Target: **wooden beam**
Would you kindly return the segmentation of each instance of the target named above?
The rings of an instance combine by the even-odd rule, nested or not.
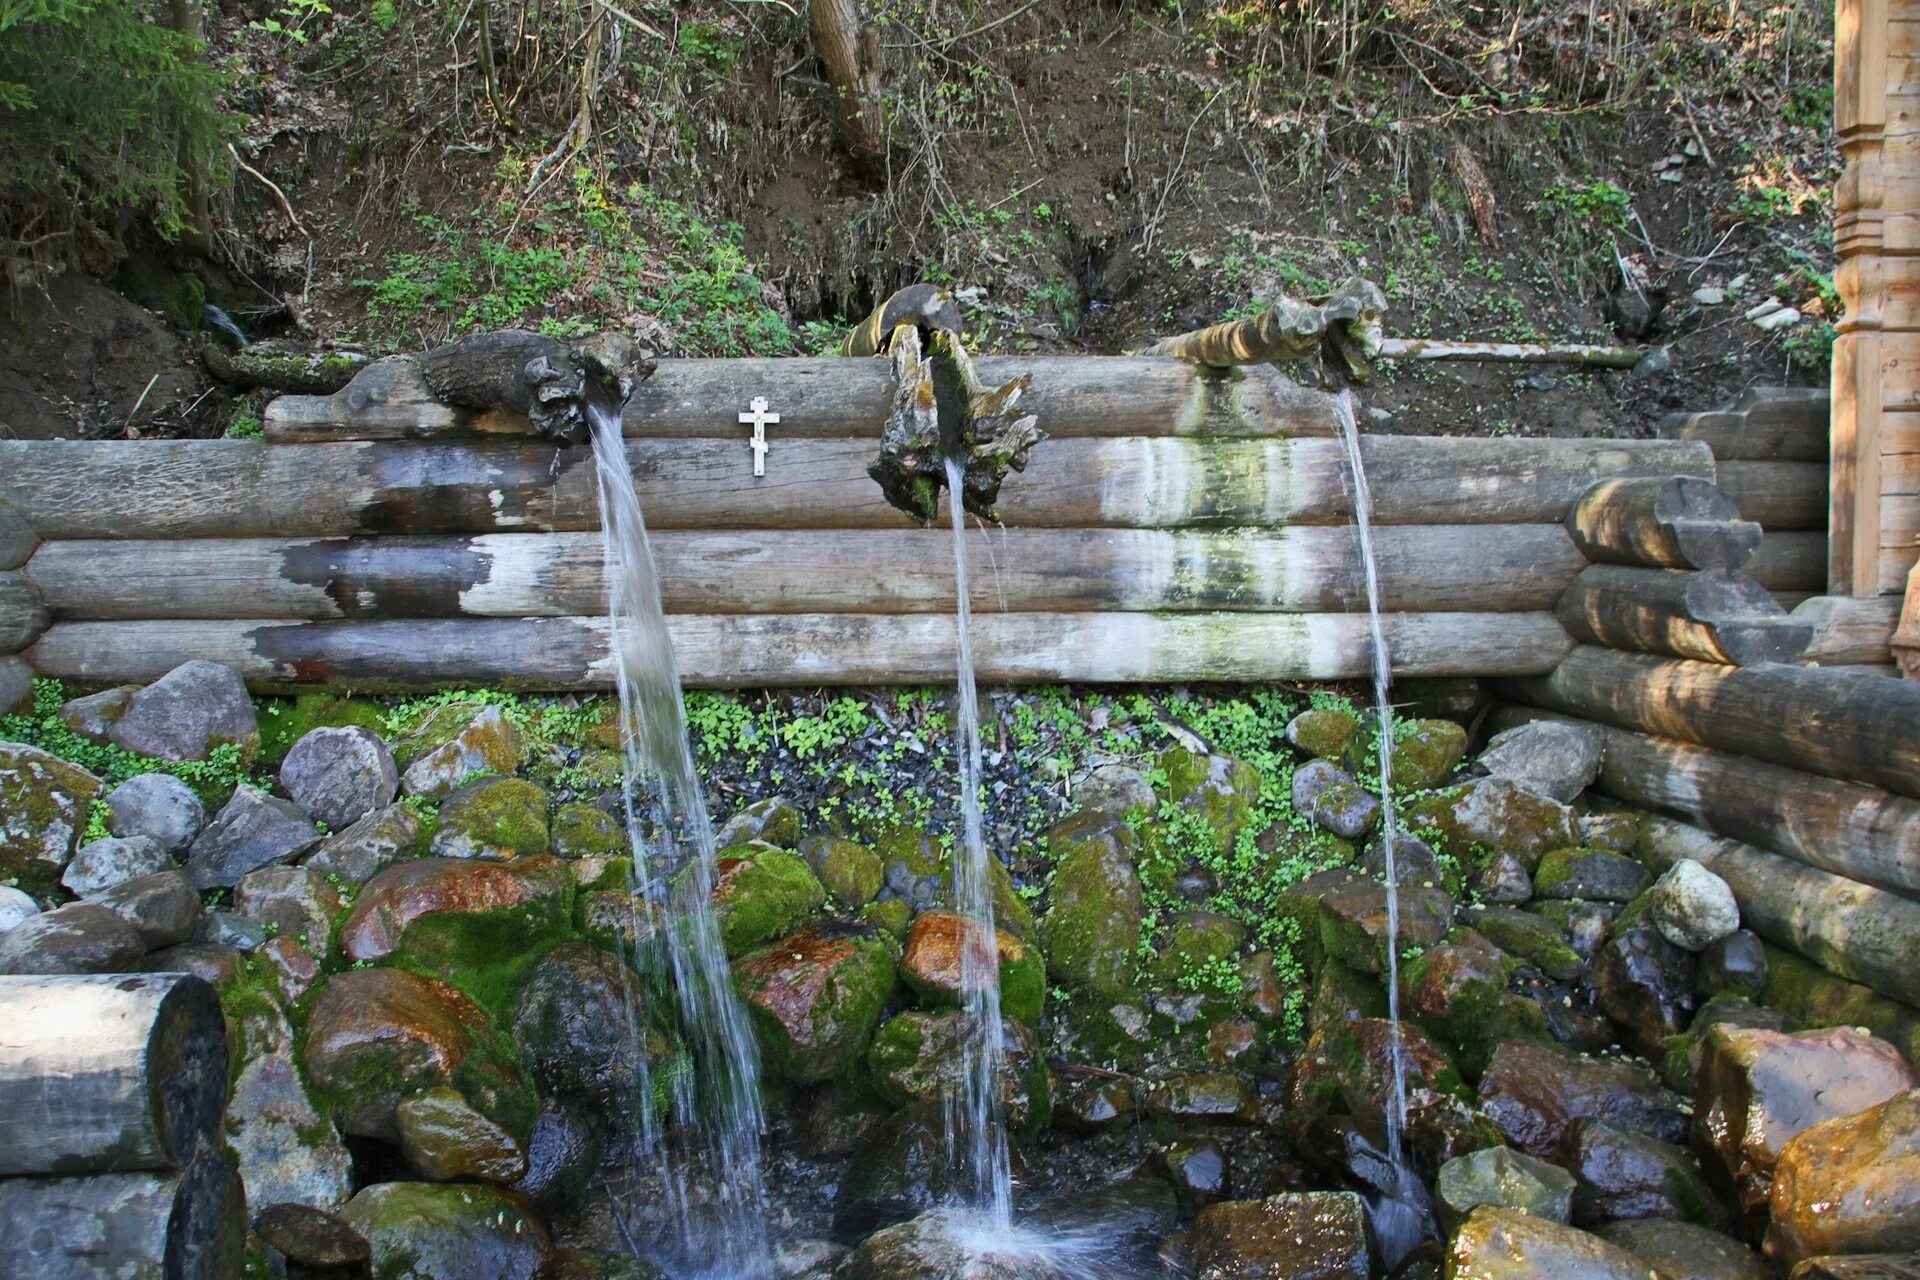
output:
[[[263,692],[323,683],[369,691],[469,686],[554,690],[611,688],[606,620],[584,618],[284,623],[236,621],[71,622],[55,624],[26,656],[39,674],[100,683],[145,682],[194,657],[227,663]],[[976,669],[985,683],[1350,679],[1370,674],[1372,658],[1367,615],[1355,614],[1179,614],[1101,613],[983,614],[973,623]],[[668,620],[683,681],[698,688],[941,682],[953,680],[956,639],[953,615],[675,615]],[[1549,613],[1424,613],[1387,615],[1384,624],[1396,674],[1457,676],[1549,671],[1570,646],[1564,631]]]
[[[1718,571],[1694,572],[1594,564],[1578,575],[1556,608],[1557,615],[1576,641],[1605,647],[1739,665],[1797,660],[1811,638],[1811,626],[1795,623],[1762,586],[1747,577]]]
[[[1889,597],[1862,599],[1834,596],[1815,596],[1798,605],[1793,612],[1794,620],[1809,625],[1813,634],[1801,660],[1825,666],[1888,663],[1891,641],[1900,613],[1900,599]]]
[[[412,534],[591,529],[598,524],[589,450],[519,442],[342,444],[287,447],[244,441],[155,441],[116,442],[0,442],[0,494],[45,538],[316,537],[388,532]],[[1010,476],[999,498],[1002,518],[1014,526],[1175,528],[1348,523],[1352,517],[1352,486],[1342,444],[1334,440],[1199,440],[1124,438],[1048,440],[1025,472]],[[1706,447],[1691,442],[1375,437],[1362,442],[1379,524],[1557,522],[1594,482],[1621,476],[1712,474]],[[789,440],[770,449],[765,479],[753,478],[746,441],[676,439],[629,442],[639,498],[652,529],[910,528],[866,473],[876,445],[866,440]]]
[[[58,617],[71,620],[593,616],[607,609],[601,536],[585,532],[311,540],[231,539],[45,542],[26,572]],[[1339,611],[1366,607],[1364,575],[1352,526],[1297,526],[1268,532],[1003,529],[969,534],[973,607],[981,611]],[[652,538],[665,607],[672,613],[906,613],[954,610],[951,531],[914,529],[780,532],[662,532]],[[1374,539],[1385,608],[1394,611],[1531,611],[1551,608],[1585,563],[1562,528],[1544,525],[1383,526]]]
[[[1828,517],[1828,466],[1825,462],[1765,461],[1722,461],[1717,465],[1716,482],[1736,507],[1741,517],[1761,525],[1766,530],[1825,531]]]
[[[1916,941],[1920,939],[1920,902],[1826,872],[1733,840],[1721,839],[1686,824],[1650,815],[1641,817],[1638,854],[1660,872],[1683,858],[1694,860],[1728,881],[1739,904],[1743,923],[1764,938],[1813,961],[1830,971],[1910,1005],[1920,1005],[1920,965],[1915,965]]]
[[[1739,668],[1580,646],[1548,676],[1512,682],[1510,695],[1516,700],[1609,724],[1742,754],[1787,767],[1881,787],[1907,797],[1920,797],[1920,683],[1863,679],[1827,670],[1776,664]]]
[[[1743,757],[1530,707],[1506,706],[1492,717],[1497,730],[1540,719],[1584,726],[1599,736],[1604,747],[1602,769],[1596,785],[1606,795],[1643,809],[1674,814],[1722,836],[1737,839],[1821,870],[1912,896],[1920,896],[1920,803],[1868,786],[1835,780]]]
[[[0,571],[0,655],[15,653],[26,647],[44,630],[49,621],[49,615],[42,598],[33,581],[22,571]]]
[[[109,1173],[62,1177],[0,1178],[0,1275],[38,1280],[239,1280],[245,1270],[247,1223],[244,1186],[230,1159],[208,1146],[182,1171]]]
[[[1814,593],[1823,590],[1826,577],[1827,537],[1820,533],[1766,532],[1752,557],[1740,571],[1777,595],[1790,592]]]
[[[1581,496],[1566,519],[1577,546],[1593,561],[1661,568],[1739,570],[1757,549],[1761,535],[1759,524],[1743,519],[1728,497],[1709,480],[1683,475],[1615,479],[1603,480]]]
[[[1717,461],[1792,461],[1825,463],[1828,458],[1828,434],[1831,396],[1825,388],[1751,388],[1725,409],[1703,412],[1669,414],[1655,426],[1658,438],[1702,441],[1711,448]]]

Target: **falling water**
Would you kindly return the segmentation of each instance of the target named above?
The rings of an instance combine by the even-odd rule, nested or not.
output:
[[[984,844],[980,794],[982,755],[970,630],[970,599],[966,558],[964,513],[959,499],[965,475],[960,460],[948,457],[946,469],[951,508],[957,586],[959,770],[962,829],[952,859],[955,910],[969,922],[961,951],[961,979],[967,1017],[961,1057],[961,1089],[946,1100],[947,1133],[952,1150],[966,1152],[966,1208],[989,1232],[1009,1229],[1012,1216],[1010,1162],[1004,1126],[999,1115],[998,1083],[1004,1062],[998,969],[998,952],[989,857]]]
[[[1407,1113],[1406,1070],[1399,1005],[1399,922],[1397,838],[1392,789],[1393,712],[1389,694],[1391,663],[1382,621],[1378,572],[1371,536],[1371,496],[1363,462],[1352,394],[1344,390],[1334,400],[1353,480],[1355,526],[1367,593],[1379,745],[1378,756],[1387,913],[1387,992],[1392,1088],[1386,1111],[1386,1153],[1394,1186],[1374,1208],[1376,1231],[1391,1266],[1420,1239],[1423,1194],[1405,1159],[1404,1136]]]
[[[760,1144],[764,1124],[759,1101],[757,1048],[732,980],[711,902],[715,876],[715,842],[686,733],[685,712],[654,561],[625,452],[618,401],[590,391],[587,408],[595,460],[610,608],[610,646],[620,700],[625,768],[623,791],[633,859],[636,909],[646,914],[666,905],[665,922],[655,933],[677,1001],[693,1069],[674,1072],[664,1084],[675,1139],[667,1142],[644,1105],[645,1138],[663,1164],[677,1238],[667,1245],[700,1274],[733,1279],[763,1275],[769,1254]],[[697,1169],[710,1188],[711,1203],[693,1204],[691,1172]]]

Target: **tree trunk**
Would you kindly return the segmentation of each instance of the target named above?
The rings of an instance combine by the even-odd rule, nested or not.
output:
[[[817,50],[834,98],[835,115],[844,142],[860,167],[873,174],[884,170],[887,152],[886,127],[882,109],[879,75],[882,62],[878,31],[863,22],[857,0],[810,0],[810,17]]]
[[[227,1157],[210,1149],[197,1156],[184,1171],[109,1173],[67,1177],[25,1177],[0,1180],[0,1274],[34,1280],[238,1280],[244,1270],[247,1217],[242,1182]]]
[[[0,977],[0,1175],[123,1171],[179,1168],[213,1137],[227,1101],[228,1045],[216,994],[204,981],[182,974],[133,975]]]
[[[1793,621],[1765,589],[1746,577],[1717,571],[1695,572],[1594,564],[1579,575],[1558,604],[1557,614],[1576,641],[1612,648],[1738,665],[1797,661],[1811,639],[1811,626]]]
[[[0,571],[0,655],[12,654],[26,648],[48,625],[50,616],[34,583],[21,571]]]
[[[1603,481],[1580,498],[1569,517],[1569,527],[1582,551],[1594,561],[1659,568],[1737,570],[1751,557],[1761,541],[1760,525],[1743,519],[1729,499],[1709,480],[1679,475]]]

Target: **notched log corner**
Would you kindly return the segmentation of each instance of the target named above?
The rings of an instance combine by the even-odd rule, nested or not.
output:
[[[651,375],[656,367],[651,352],[625,333],[600,332],[573,344],[549,336],[511,329],[463,338],[416,357],[430,393],[442,403],[469,410],[512,414],[526,419],[540,436],[571,441],[584,436],[583,409],[589,378],[605,379],[624,403],[638,382]]]
[[[1285,363],[1321,353],[1357,381],[1368,377],[1382,341],[1382,325],[1387,303],[1380,287],[1357,276],[1325,298],[1301,300],[1281,294],[1260,315],[1222,323],[1157,342],[1147,353],[1218,368],[1250,364]]]

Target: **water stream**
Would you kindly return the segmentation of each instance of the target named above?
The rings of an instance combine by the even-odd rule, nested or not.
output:
[[[660,594],[657,570],[624,448],[620,404],[612,397],[590,394],[587,405],[595,462],[609,598],[610,646],[621,710],[625,809],[631,845],[637,932],[647,957],[659,957],[654,987],[671,989],[690,1064],[644,1083],[645,1092],[667,1094],[664,1126],[642,1105],[644,1138],[662,1167],[673,1220],[668,1239],[641,1245],[661,1253],[677,1274],[754,1278],[768,1271],[767,1209],[761,1162],[762,1116],[756,1043],[734,986],[711,901],[715,880],[715,842],[686,730],[685,709]]]

